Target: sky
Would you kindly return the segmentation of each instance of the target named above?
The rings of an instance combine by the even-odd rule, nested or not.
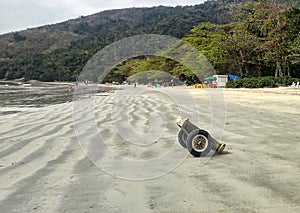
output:
[[[199,4],[204,2],[206,0],[0,0],[0,34],[4,34],[4,33],[22,30],[29,28],[66,21],[66,20],[76,18],[82,15],[84,16],[93,14],[102,11],[110,9],[117,9],[133,7],[148,7],[161,5],[168,6],[173,6],[182,5],[182,6]]]

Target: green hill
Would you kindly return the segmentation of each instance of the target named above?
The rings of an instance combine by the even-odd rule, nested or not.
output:
[[[105,11],[92,15],[71,20],[56,24],[48,25],[16,32],[0,35],[0,79],[15,79],[23,77],[27,79],[34,79],[44,81],[74,81],[87,61],[93,54],[106,45],[123,38],[134,35],[149,33],[168,35],[181,38],[189,34],[190,30],[195,26],[202,22],[225,23],[231,21],[231,15],[235,10],[236,4],[243,1],[228,0],[208,1],[202,4],[193,6],[177,7],[167,7],[161,6],[149,8],[134,8]]]

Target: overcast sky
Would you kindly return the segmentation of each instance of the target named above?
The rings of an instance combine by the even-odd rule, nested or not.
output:
[[[116,9],[132,7],[148,7],[162,5],[168,6],[187,5],[193,5],[202,3],[207,0],[45,0],[0,0],[0,34],[43,25],[55,23],[78,17],[81,15],[88,15],[110,9]]]

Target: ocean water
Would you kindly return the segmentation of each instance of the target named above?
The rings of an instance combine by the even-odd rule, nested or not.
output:
[[[73,92],[69,90],[69,85],[54,85],[43,83],[29,84],[25,84],[10,82],[0,82],[0,107],[41,107],[52,104],[57,104],[72,101],[73,96]]]

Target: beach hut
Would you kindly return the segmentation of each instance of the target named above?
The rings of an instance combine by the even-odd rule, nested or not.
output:
[[[205,81],[208,86],[209,87],[214,88],[225,87],[228,80],[228,76],[226,75],[215,75],[208,77],[204,78]]]
[[[222,88],[225,87],[228,80],[228,76],[226,75],[215,75],[213,76],[215,79],[215,83],[218,88]]]

